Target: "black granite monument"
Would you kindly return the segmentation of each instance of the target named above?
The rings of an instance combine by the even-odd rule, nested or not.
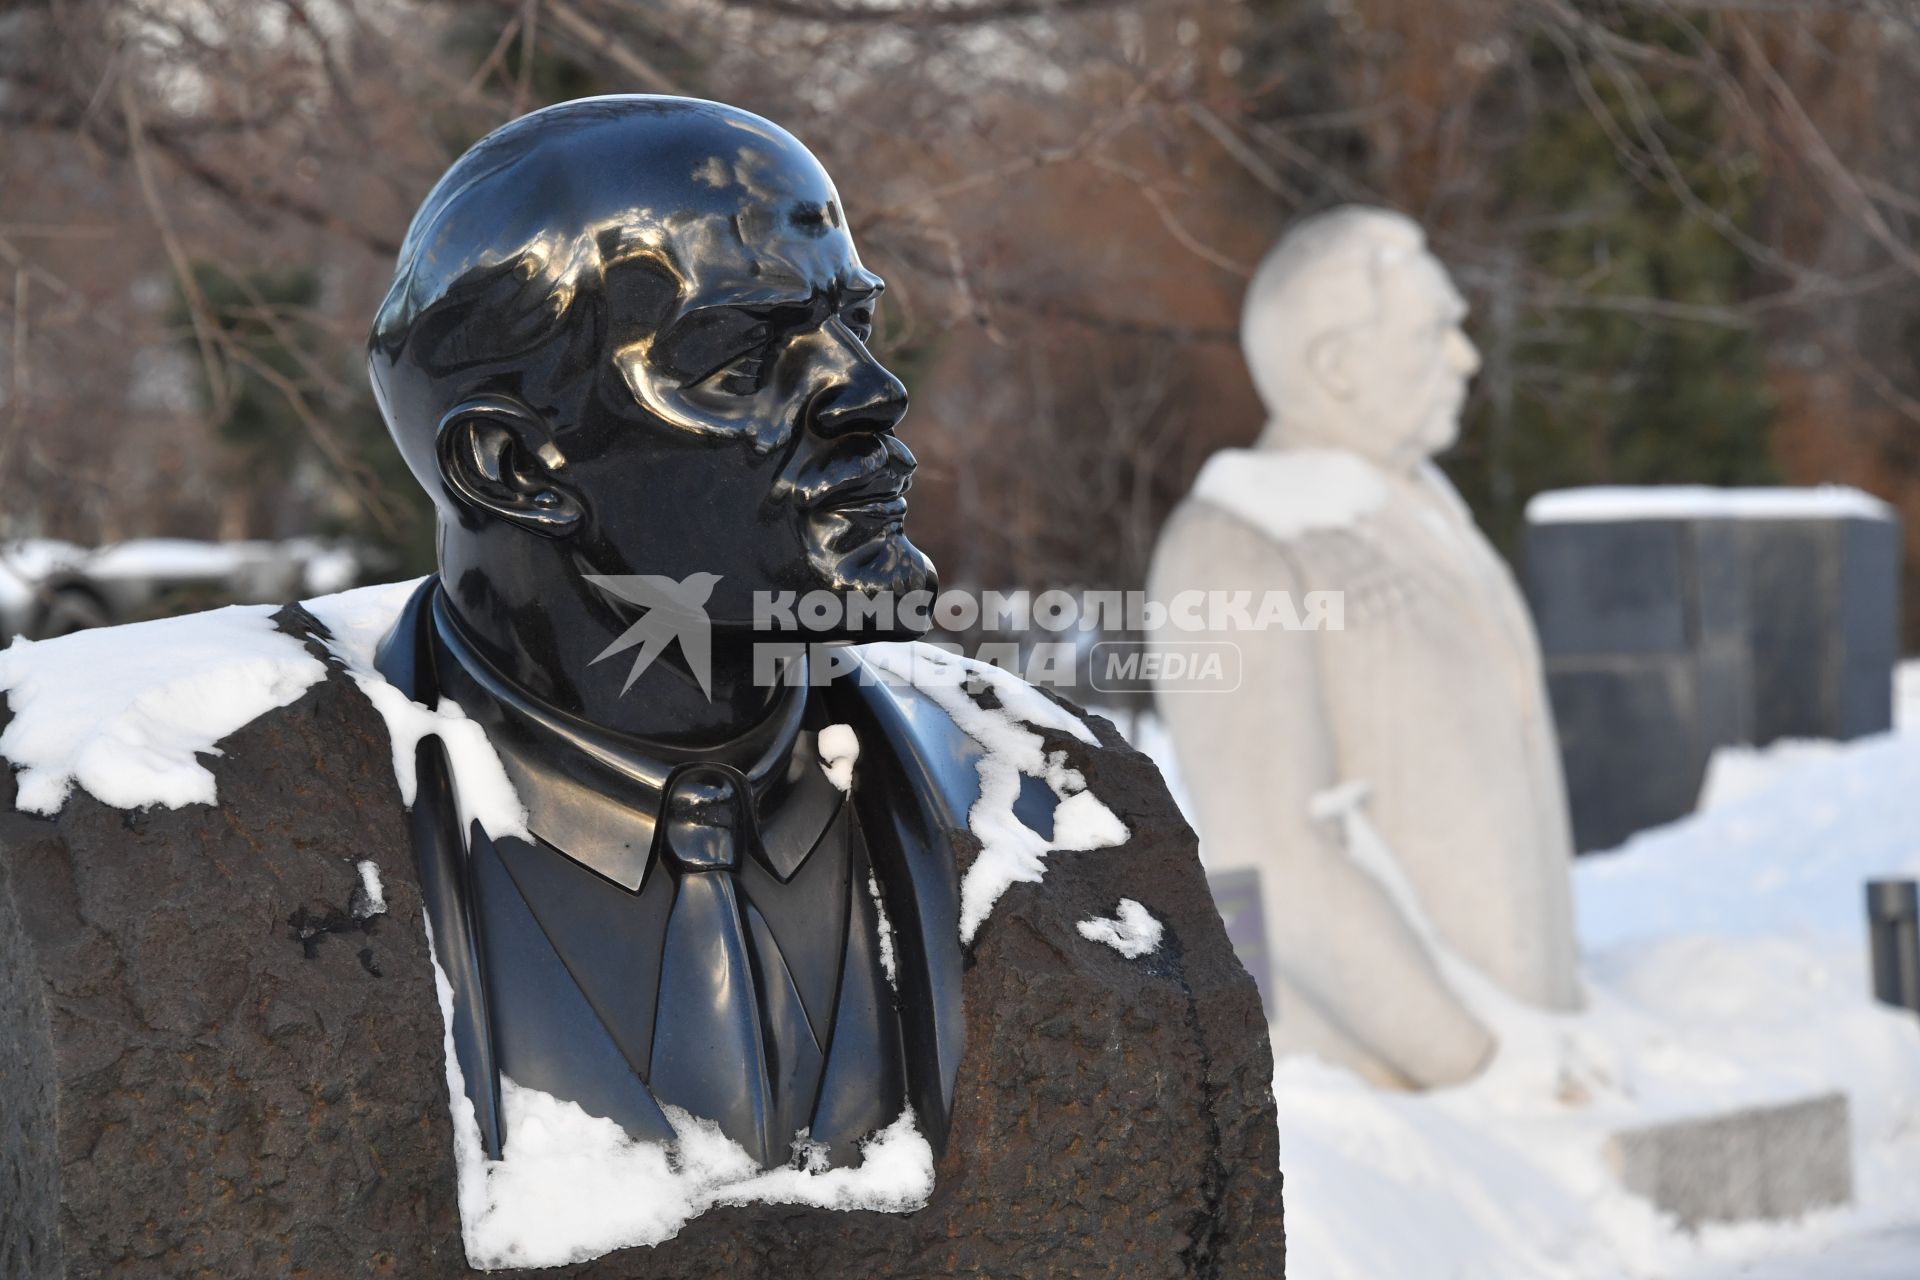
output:
[[[667,1241],[539,1274],[581,1276],[1281,1275],[1284,1256],[1269,1052],[1258,997],[1214,914],[1192,841],[1151,765],[1095,719],[1099,743],[1043,735],[1128,828],[1119,849],[1052,856],[1044,883],[1015,885],[966,947],[958,934],[959,883],[981,848],[968,823],[982,748],[913,688],[755,671],[754,592],[819,590],[870,597],[931,587],[933,568],[905,536],[905,390],[868,349],[881,282],[859,262],[834,185],[808,151],[778,126],[729,106],[671,98],[615,97],[559,105],[515,122],[476,145],[435,188],[412,226],[370,346],[373,380],[395,440],[440,513],[440,572],[420,585],[379,648],[379,674],[413,700],[479,722],[527,811],[524,833],[464,821],[455,756],[434,732],[414,752],[414,798],[403,805],[387,728],[311,613],[290,605],[275,620],[333,669],[294,703],[253,720],[209,759],[219,803],[121,811],[77,790],[51,820],[0,803],[0,1275],[446,1276],[465,1275],[444,1036],[491,1157],[515,1140],[499,1101],[503,1075],[666,1143],[670,1105],[714,1121],[763,1165],[858,1162],[860,1141],[911,1106],[938,1155],[931,1201],[910,1215],[748,1204],[707,1211]],[[1080,937],[1075,925],[1127,896],[1166,926],[1159,949],[1133,959]],[[823,774],[817,735],[849,725],[861,745],[850,788]],[[383,914],[351,896],[368,864],[386,885]],[[1044,832],[1052,793],[1037,787],[1016,812]],[[452,991],[450,1035],[436,997],[434,957]],[[892,926],[892,979],[883,973],[882,914]],[[868,631],[809,636],[836,643],[887,637]]]

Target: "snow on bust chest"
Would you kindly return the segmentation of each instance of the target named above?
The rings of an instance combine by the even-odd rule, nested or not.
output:
[[[671,1112],[675,1143],[636,1142],[615,1124],[562,1099],[503,1080],[509,1138],[500,1161],[486,1160],[452,1046],[450,989],[437,961],[464,1238],[470,1262],[480,1267],[561,1265],[671,1238],[688,1219],[716,1205],[763,1202],[903,1212],[923,1206],[933,1186],[933,1155],[910,1110],[867,1142],[856,1167],[763,1169],[709,1120]],[[221,742],[262,716],[292,704],[329,673],[300,637],[277,629],[273,606],[238,606],[190,616],[85,632],[50,642],[17,641],[0,655],[0,681],[11,715],[0,750],[16,775],[20,811],[57,814],[76,786],[109,806],[125,809],[218,803],[215,777],[200,756],[222,754]],[[1015,883],[1041,881],[1050,853],[1113,847],[1129,839],[1126,827],[1057,752],[1045,751],[1042,730],[1097,744],[1086,722],[1009,673],[916,643],[865,646],[865,666],[926,693],[979,747],[979,794],[967,817],[982,850],[961,881],[961,941],[971,941],[1001,895]],[[449,700],[434,709],[411,702],[374,669],[374,650],[419,584],[407,582],[352,591],[304,602],[330,634],[325,643],[387,724],[398,790],[410,807],[416,794],[415,748],[426,734],[442,738],[452,763],[463,817],[497,836],[526,833],[527,814],[484,731]],[[859,744],[850,727],[836,724],[822,734],[822,765],[837,787],[856,787]],[[1057,799],[1052,833],[1043,838],[1014,814],[1023,776],[1041,779]],[[368,913],[385,910],[384,892],[357,867]]]

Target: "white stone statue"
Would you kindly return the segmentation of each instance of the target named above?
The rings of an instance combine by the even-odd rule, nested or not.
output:
[[[1569,1010],[1580,1003],[1571,912],[1569,820],[1536,636],[1513,578],[1430,457],[1452,444],[1477,353],[1460,328],[1467,307],[1411,220],[1384,210],[1346,207],[1309,219],[1284,238],[1258,269],[1245,300],[1242,345],[1270,420],[1254,448],[1216,453],[1161,534],[1149,591],[1164,603],[1181,591],[1343,593],[1343,630],[1160,630],[1157,647],[1229,641],[1242,651],[1242,683],[1234,694],[1158,690],[1210,870],[1251,866],[1260,870],[1276,1053],[1310,1051],[1385,1084],[1427,1088],[1471,1077],[1493,1052],[1484,979],[1530,1006]]]

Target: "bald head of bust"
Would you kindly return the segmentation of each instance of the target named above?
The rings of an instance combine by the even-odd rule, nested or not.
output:
[[[707,607],[717,626],[746,625],[758,590],[910,591],[933,583],[932,566],[904,535],[905,496],[914,459],[893,433],[908,404],[904,387],[867,349],[882,281],[860,263],[837,190],[822,166],[792,134],[751,113],[708,101],[632,95],[560,103],[507,124],[465,152],[429,194],[412,223],[369,341],[369,371],[390,433],[439,512],[443,576],[456,603],[477,612],[514,610],[541,593],[585,591],[584,575],[714,575],[719,582]]]
[[[1260,264],[1245,295],[1241,334],[1248,367],[1271,419],[1262,446],[1281,447],[1307,445],[1345,449],[1396,465],[1411,465],[1453,444],[1468,382],[1480,361],[1460,326],[1467,308],[1415,222],[1389,210],[1347,205],[1309,218],[1288,232]]]

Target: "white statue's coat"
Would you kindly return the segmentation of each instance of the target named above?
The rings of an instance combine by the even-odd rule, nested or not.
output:
[[[1282,241],[1249,290],[1243,334],[1251,369],[1272,418],[1256,449],[1217,454],[1163,531],[1149,589],[1162,602],[1186,590],[1342,592],[1342,631],[1161,631],[1157,642],[1232,641],[1243,652],[1243,685],[1232,695],[1162,690],[1160,699],[1211,867],[1259,867],[1273,980],[1276,1051],[1312,1051],[1385,1082],[1429,1087],[1469,1077],[1491,1054],[1493,1037],[1444,975],[1441,950],[1475,967],[1516,998],[1547,1009],[1579,1003],[1570,898],[1571,835],[1536,637],[1514,580],[1429,456],[1451,443],[1476,355],[1458,326],[1466,309],[1412,223],[1382,211],[1346,209],[1313,220]]]

